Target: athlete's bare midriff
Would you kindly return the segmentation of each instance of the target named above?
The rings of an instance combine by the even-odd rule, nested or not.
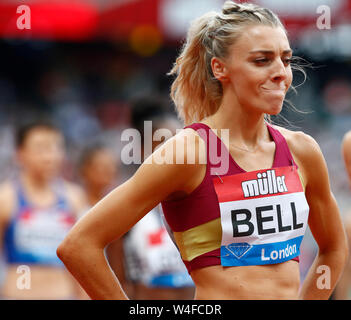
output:
[[[283,263],[257,266],[229,267],[217,266],[211,266],[193,270],[191,274],[196,286],[195,300],[261,300],[275,300],[282,299],[291,300],[298,299],[298,293],[300,284],[299,263],[291,260]]]
[[[26,280],[24,279],[25,273],[22,269],[18,269],[19,265],[10,265],[6,272],[6,278],[2,287],[1,297],[5,299],[38,299],[42,300],[51,299],[71,299],[74,295],[74,289],[72,281],[69,274],[64,268],[41,266],[28,265],[30,272],[29,278],[30,280],[30,289],[23,288]]]

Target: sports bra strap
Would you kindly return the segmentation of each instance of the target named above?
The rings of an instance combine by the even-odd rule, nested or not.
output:
[[[206,143],[207,163],[212,164],[211,159],[209,155],[209,143],[216,143],[217,147],[217,155],[228,156],[230,160],[231,158],[233,163],[236,168],[235,171],[240,172],[245,172],[235,161],[228,152],[229,152],[222,142],[210,128],[206,125],[202,123],[193,123],[183,128],[191,128],[195,130]],[[293,166],[298,167],[294,160],[287,143],[284,137],[277,129],[273,128],[270,124],[266,123],[268,129],[271,136],[275,142],[276,148],[274,159],[274,167]],[[209,168],[209,166],[206,167]]]
[[[13,182],[13,186],[14,186],[17,199],[17,204],[18,202],[19,209],[24,207],[28,207],[29,205],[29,203],[25,195],[22,185],[18,179],[14,179]],[[17,210],[18,212],[21,210]]]
[[[228,159],[228,162],[231,157],[226,147],[222,141],[211,129],[210,127],[205,124],[201,123],[194,123],[183,128],[190,128],[194,129],[205,142],[206,144],[206,155],[207,165],[206,169],[209,174],[210,168],[214,168],[218,167],[218,163],[213,162],[210,156],[210,150],[217,150],[216,157],[216,161],[218,161],[218,156],[222,159]]]
[[[271,126],[272,125],[267,124],[267,126],[269,130],[272,137],[276,142],[277,147],[279,146],[282,148],[278,148],[283,151],[284,151],[286,157],[288,158],[290,166],[291,165],[296,166],[296,168],[298,168],[297,164],[295,162],[291,153],[288,145],[285,138],[284,137],[279,131]],[[277,154],[277,161],[281,160],[279,159],[284,155],[280,154]]]
[[[27,198],[25,191],[21,182],[18,178],[13,180],[13,184],[15,189],[17,200],[18,205],[19,207],[17,211],[17,213],[21,211],[20,209],[26,207],[31,207],[33,206],[29,200]],[[67,198],[66,200],[64,189],[65,187],[62,180],[60,179],[53,184],[53,188],[54,195],[56,199],[55,201],[55,205],[61,208],[66,208],[68,207]]]
[[[62,208],[66,208],[70,205],[68,205],[67,197],[65,194],[66,188],[62,179],[59,179],[55,181],[53,185],[53,190],[56,197],[56,205]]]
[[[206,145],[206,163],[209,164],[210,159],[209,154],[209,138],[208,140],[209,132],[209,127],[201,123],[194,123],[184,127],[184,129],[191,128],[196,131],[199,136],[203,139]],[[209,170],[209,166],[210,165],[206,165],[206,175],[208,174]]]

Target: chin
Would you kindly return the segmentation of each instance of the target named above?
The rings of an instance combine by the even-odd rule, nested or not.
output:
[[[278,103],[280,104],[273,105],[271,104],[265,111],[266,114],[273,115],[277,115],[282,111],[283,103]]]
[[[265,113],[273,116],[274,116],[278,115],[281,111],[282,109],[283,108],[278,108],[280,109],[271,110]]]
[[[54,180],[57,176],[57,172],[49,172],[45,173],[42,173],[42,179],[46,181],[50,181]]]

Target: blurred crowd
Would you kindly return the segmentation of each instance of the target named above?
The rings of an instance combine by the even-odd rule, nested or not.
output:
[[[63,133],[65,157],[61,174],[63,179],[80,186],[89,200],[87,206],[93,206],[105,192],[122,183],[133,174],[137,166],[124,164],[120,157],[122,148],[125,144],[120,137],[124,129],[136,127],[135,122],[153,119],[155,115],[140,113],[136,121],[133,107],[136,100],[145,97],[156,97],[162,100],[162,107],[159,113],[165,112],[175,120],[176,116],[169,95],[171,79],[166,75],[171,68],[177,53],[176,46],[165,46],[152,56],[143,57],[119,44],[102,42],[78,43],[57,43],[45,41],[0,40],[0,182],[16,178],[22,167],[18,160],[15,139],[16,128],[25,120],[48,119]],[[313,63],[313,58],[306,55],[301,51],[294,52],[312,63],[306,68],[307,76],[305,80],[302,74],[296,73],[294,83],[297,88],[297,94],[291,92],[287,97],[299,111],[295,111],[287,104],[281,116],[272,120],[293,130],[301,130],[313,136],[321,147],[327,163],[331,180],[331,186],[339,205],[343,217],[347,216],[351,206],[350,188],[341,154],[341,144],[344,134],[351,129],[351,55],[349,61],[340,61],[330,58]],[[115,243],[107,253],[111,260],[111,267],[118,273],[123,273],[123,265],[132,268],[135,259],[124,252],[123,244]],[[300,266],[303,279],[316,253],[316,246],[309,233],[303,241]],[[180,287],[184,286],[186,291],[177,296],[173,293],[157,292],[154,297],[167,298],[191,297],[191,284],[182,279]],[[96,169],[96,177],[89,177],[98,184],[103,185],[104,192],[94,194],[94,187],[89,187],[85,179]],[[152,293],[146,291],[147,283],[143,282],[143,288],[138,294],[134,286],[130,287],[136,298],[143,298],[143,292],[152,298]],[[96,150],[102,151],[96,161],[98,167],[85,169],[94,162],[91,159]],[[132,283],[133,275],[126,274],[126,288]],[[123,256],[132,261],[120,263],[119,258]],[[97,178],[110,177],[107,181],[101,181]],[[182,124],[178,122],[177,128],[181,128]],[[117,261],[114,252],[118,252]],[[85,297],[78,293],[77,297]],[[6,278],[3,271],[2,279]]]
[[[98,140],[108,144],[118,157],[121,149],[121,142],[120,135],[123,129],[130,127],[130,101],[138,96],[153,95],[162,95],[168,100],[169,79],[165,76],[165,72],[170,68],[175,51],[169,50],[162,54],[144,59],[115,45],[103,43],[93,44],[85,43],[73,44],[42,43],[24,42],[8,43],[4,41],[1,45],[1,60],[0,91],[1,99],[0,103],[1,125],[0,139],[1,153],[1,179],[9,171],[13,152],[12,143],[13,129],[20,119],[27,118],[50,117],[64,133],[68,157],[64,174],[70,179],[74,179],[74,164],[80,152],[85,145]],[[173,108],[169,102],[169,111],[173,113]]]
[[[170,113],[174,110],[169,97],[171,78],[166,75],[174,61],[177,51],[176,46],[164,47],[151,57],[142,57],[122,45],[107,43],[70,43],[28,42],[19,40],[7,41],[3,40],[0,44],[1,48],[0,77],[0,179],[4,179],[12,169],[13,141],[13,129],[21,118],[33,118],[44,115],[51,117],[64,133],[68,157],[64,174],[70,179],[74,179],[74,163],[84,145],[95,140],[105,140],[119,157],[122,146],[120,136],[123,129],[130,127],[131,112],[130,103],[137,96],[154,95],[163,96],[167,102]],[[307,79],[300,73],[296,71],[294,83],[297,89],[297,95],[292,90],[288,98],[299,111],[295,111],[287,104],[282,114],[288,121],[279,117],[273,121],[295,130],[302,130],[312,135],[320,145],[326,159],[332,178],[332,187],[342,209],[346,210],[348,206],[349,191],[345,186],[347,182],[341,157],[340,146],[343,134],[349,129],[351,121],[351,61],[340,61],[333,59],[315,62],[303,52],[294,51],[311,63],[306,69]]]

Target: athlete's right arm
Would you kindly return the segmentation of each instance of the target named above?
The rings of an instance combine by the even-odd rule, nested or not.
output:
[[[110,268],[104,255],[104,248],[111,242],[119,238],[147,213],[159,203],[171,195],[179,191],[189,193],[200,183],[204,165],[199,163],[199,155],[203,156],[205,148],[204,143],[201,139],[191,139],[198,135],[191,129],[185,129],[167,141],[150,156],[139,168],[133,177],[112,191],[92,208],[77,222],[57,249],[58,256],[92,299],[127,299],[127,298],[116,277]],[[191,141],[184,151],[184,164],[175,164],[177,152],[176,146],[185,146],[185,141]],[[166,157],[172,160],[171,164],[159,164],[159,160]],[[192,153],[195,153],[195,163],[188,163]],[[167,154],[173,150],[173,155]]]

